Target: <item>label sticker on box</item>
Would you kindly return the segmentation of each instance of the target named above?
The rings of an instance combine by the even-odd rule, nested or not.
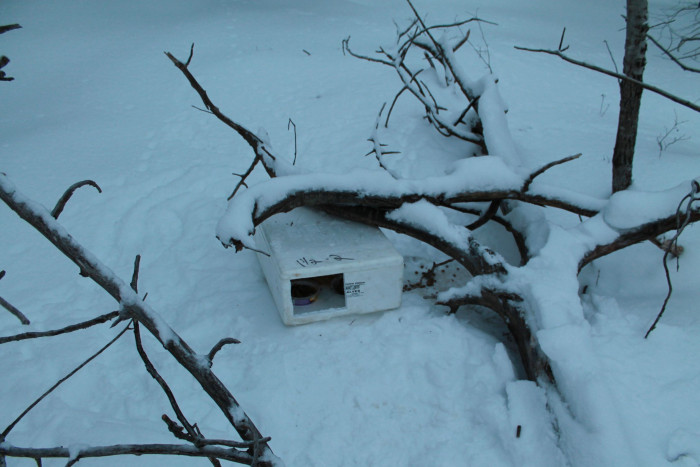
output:
[[[365,281],[359,282],[353,282],[345,284],[345,294],[346,298],[349,297],[354,297],[364,295],[364,289]]]

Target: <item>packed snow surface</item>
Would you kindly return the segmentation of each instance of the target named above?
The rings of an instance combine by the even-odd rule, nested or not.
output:
[[[138,290],[152,310],[202,356],[223,337],[235,337],[243,343],[221,349],[212,366],[287,466],[422,465],[457,466],[700,466],[700,319],[697,314],[700,243],[696,227],[689,227],[679,241],[686,251],[671,269],[674,292],[663,320],[646,341],[643,337],[667,294],[659,248],[643,243],[592,263],[574,278],[580,255],[599,241],[646,221],[672,214],[700,171],[698,115],[645,92],[632,189],[608,199],[618,100],[617,81],[549,57],[517,51],[512,45],[556,48],[564,26],[571,56],[612,67],[603,39],[622,63],[624,1],[414,1],[429,22],[444,23],[476,13],[498,25],[471,26],[471,42],[456,53],[466,80],[487,90],[482,98],[503,111],[483,115],[494,157],[464,164],[465,146],[436,134],[422,118],[423,109],[405,95],[398,100],[388,129],[375,130],[378,109],[402,88],[392,69],[342,55],[341,40],[352,34],[353,49],[368,54],[395,39],[394,20],[403,25],[412,17],[406,2],[353,0],[200,0],[7,2],[0,4],[1,24],[20,23],[24,28],[0,35],[0,51],[12,60],[3,70],[16,81],[0,83],[0,181],[49,211],[66,188],[78,180],[94,179],[104,191],[78,190],[58,220],[64,230],[127,285],[137,253],[142,255]],[[590,220],[543,210],[540,223],[513,215],[511,221],[533,233],[530,247],[539,257],[513,275],[514,290],[538,305],[537,335],[561,378],[558,392],[524,380],[499,318],[475,308],[448,315],[433,299],[442,288],[406,291],[399,310],[290,327],[282,325],[254,253],[223,248],[219,239],[248,236],[253,203],[304,188],[307,173],[317,173],[314,183],[337,189],[365,188],[398,196],[415,188],[450,194],[461,187],[517,189],[531,171],[579,151],[584,156],[538,176],[529,191],[560,197],[603,212]],[[177,442],[159,418],[172,412],[163,393],[144,368],[129,332],[43,401],[13,429],[5,442],[18,446],[68,446],[73,456],[85,445]],[[12,211],[0,206],[0,295],[30,318],[28,327],[0,308],[0,336],[58,328],[114,310],[118,305]],[[119,332],[105,324],[78,333],[0,345],[0,431],[40,395]],[[231,206],[225,200],[254,157],[245,141],[210,115],[190,107],[201,103],[183,76],[161,52],[169,51],[184,61],[195,42],[191,68],[220,110],[255,132],[291,163],[296,143],[288,119],[296,123],[297,164],[284,169],[295,176],[256,188],[267,177],[259,167]],[[156,340],[144,335],[145,348],[191,420],[210,438],[236,437],[220,411]],[[651,49],[645,79],[691,100],[697,99],[697,80]],[[452,241],[467,242],[444,212],[417,202],[394,211],[394,216],[407,222],[426,215],[436,228],[453,232]],[[446,259],[434,250],[390,231],[387,235],[402,254],[424,268]],[[97,465],[207,465],[207,460],[145,456],[80,461]],[[379,169],[366,139],[374,135],[400,153],[383,157],[400,182]],[[684,139],[660,152],[657,138],[678,118]],[[471,233],[481,242],[498,247],[505,235],[498,228]],[[668,0],[650,2],[653,16],[674,4]],[[486,61],[499,80],[475,81],[489,72]],[[8,459],[8,465],[34,465],[33,461]],[[406,268],[407,283],[422,270]]]

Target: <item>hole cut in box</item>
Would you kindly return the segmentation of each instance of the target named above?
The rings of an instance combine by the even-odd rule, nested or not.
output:
[[[263,222],[256,230],[256,243],[258,248],[270,255],[258,254],[258,258],[281,317],[284,323],[290,325],[302,324],[344,315],[386,310],[400,306],[403,278],[403,258],[378,228],[338,218],[306,208],[298,208],[290,212],[277,215]]]
[[[293,311],[294,315],[298,315],[315,312],[326,309],[339,309],[346,308],[344,281],[344,274],[335,274],[325,276],[311,277],[304,279],[291,280],[291,293],[293,304]]]

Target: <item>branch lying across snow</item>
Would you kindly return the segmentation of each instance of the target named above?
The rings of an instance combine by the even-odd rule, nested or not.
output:
[[[196,457],[211,457],[253,466],[256,460],[249,454],[234,449],[211,446],[196,447],[191,445],[179,444],[123,444],[104,446],[97,446],[74,448],[69,447],[29,448],[14,446],[6,442],[0,442],[0,455],[4,456],[34,459],[49,458],[64,458],[74,461],[84,458],[105,457],[124,455],[174,455]],[[258,461],[257,465],[272,464],[274,459],[262,457]]]
[[[120,304],[122,316],[132,318],[144,325],[164,347],[200,384],[204,390],[220,408],[227,420],[231,423],[243,440],[257,442],[264,438],[223,383],[216,377],[207,364],[206,357],[195,353],[180,336],[123,281],[93,255],[78,244],[44,207],[29,199],[18,191],[6,175],[0,173],[0,199],[22,218],[42,234],[83,271],[89,277],[107,292]],[[262,455],[273,463],[272,459],[276,459],[266,442],[261,443]]]
[[[457,203],[489,201],[511,199],[533,204],[557,207],[578,214],[592,216],[605,206],[605,200],[569,192],[533,182],[526,193],[521,190],[529,178],[512,171],[500,158],[491,156],[466,159],[458,162],[448,174],[419,180],[395,179],[384,172],[359,170],[346,174],[314,174],[291,176],[268,180],[246,190],[230,201],[227,211],[218,224],[217,237],[227,246],[254,248],[255,244],[251,237],[257,225],[272,215],[290,210],[300,206],[339,205],[363,206],[388,210],[397,209],[404,204],[424,200],[436,205],[447,206]],[[567,195],[575,201],[566,200]],[[556,193],[552,197],[546,193]]]
[[[35,338],[55,336],[80,330],[85,329],[94,325],[103,323],[115,318],[119,315],[119,312],[113,311],[85,321],[71,325],[58,329],[46,331],[36,331],[23,333],[5,337],[0,337],[0,344],[9,342]]]

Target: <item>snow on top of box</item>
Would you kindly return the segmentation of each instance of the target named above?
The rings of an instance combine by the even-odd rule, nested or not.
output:
[[[308,275],[312,270],[314,274],[323,274],[361,267],[391,263],[402,260],[400,256],[389,241],[378,228],[338,218],[307,208],[298,208],[290,212],[277,215],[265,221],[259,228],[267,243],[268,253],[275,257],[283,274]],[[263,248],[262,242],[258,241],[258,247]]]

